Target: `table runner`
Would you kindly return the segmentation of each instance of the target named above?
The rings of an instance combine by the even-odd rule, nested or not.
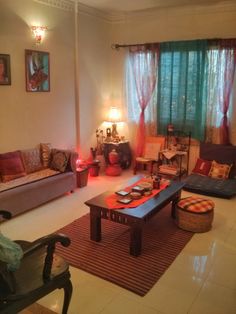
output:
[[[112,195],[107,196],[105,200],[107,205],[109,209],[115,209],[132,208],[136,207],[142,204],[159,193],[163,190],[169,185],[169,181],[161,181],[160,185],[160,189],[155,189],[151,190],[152,194],[148,196],[143,196],[139,199],[133,199],[131,203],[127,204],[123,204],[116,202],[120,199],[125,197],[120,196],[115,193],[110,194]],[[151,180],[147,178],[142,178],[133,184],[123,189],[124,191],[131,192],[133,187],[141,183],[146,182],[151,183]]]

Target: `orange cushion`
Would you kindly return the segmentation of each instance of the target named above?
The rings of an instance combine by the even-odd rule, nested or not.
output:
[[[187,211],[199,213],[202,213],[210,211],[213,209],[214,209],[214,203],[212,200],[208,199],[204,199],[196,196],[191,196],[193,197],[188,197],[180,200],[178,203],[178,207]]]
[[[232,165],[224,164],[217,163],[216,161],[212,161],[212,163],[211,168],[209,172],[209,176],[216,179],[226,179],[230,176],[229,175]]]

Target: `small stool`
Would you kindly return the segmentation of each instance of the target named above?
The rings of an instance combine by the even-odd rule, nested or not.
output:
[[[176,223],[179,228],[189,231],[198,233],[205,232],[209,231],[211,229],[214,213],[214,202],[209,199],[205,199],[198,197],[192,196],[180,200],[176,206]]]

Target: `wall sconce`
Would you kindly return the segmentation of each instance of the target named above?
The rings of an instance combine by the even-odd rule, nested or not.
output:
[[[31,26],[31,30],[36,41],[36,44],[40,44],[45,34],[46,29],[47,31],[47,26]]]
[[[121,122],[121,114],[119,108],[115,107],[111,107],[109,112],[107,121],[112,123],[111,137],[112,136],[114,138],[118,136],[117,126],[117,122]]]

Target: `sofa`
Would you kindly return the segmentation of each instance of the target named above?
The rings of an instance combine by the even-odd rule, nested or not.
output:
[[[199,157],[193,170],[191,174],[183,180],[185,183],[184,190],[200,194],[212,196],[222,198],[229,199],[236,195],[236,146],[230,145],[210,144],[204,143],[200,143],[200,150]]]
[[[51,145],[47,143],[41,143],[38,147],[25,150],[19,150],[0,154],[0,209],[10,211],[13,217],[58,197],[68,192],[72,192],[77,187],[76,178],[76,161],[78,157],[76,152],[65,150],[51,148]]]

